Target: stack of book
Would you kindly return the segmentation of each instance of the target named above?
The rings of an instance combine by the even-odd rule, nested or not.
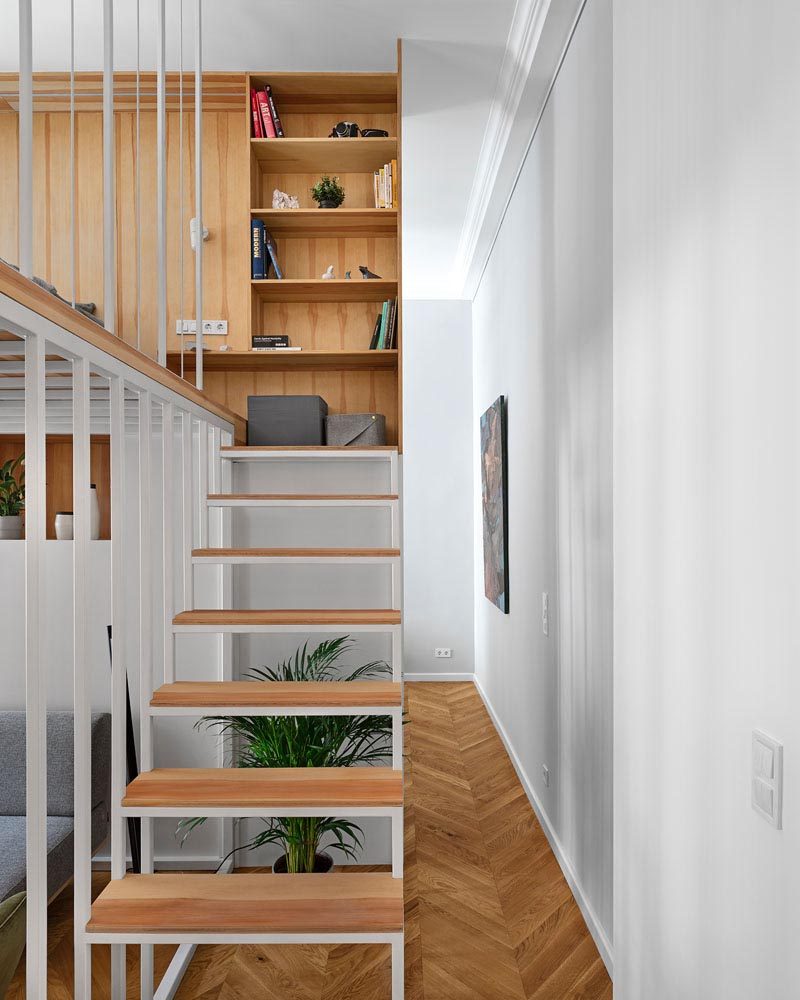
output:
[[[271,88],[268,84],[261,91],[251,87],[250,95],[252,118],[252,138],[277,138],[284,137],[284,133]]]
[[[397,160],[393,159],[390,163],[385,164],[380,170],[374,172],[374,187],[375,207],[382,209],[398,208],[397,195]]]
[[[294,352],[299,351],[303,348],[290,346],[289,335],[252,335],[252,343],[251,350],[254,352]]]
[[[275,278],[281,280],[283,275],[278,263],[276,247],[270,233],[266,229],[263,220],[253,219],[251,223],[251,277],[255,280],[263,280],[269,276],[270,266],[274,269]]]
[[[384,301],[381,312],[377,316],[374,330],[370,344],[370,350],[384,350],[397,349],[397,326],[398,318],[397,299]]]

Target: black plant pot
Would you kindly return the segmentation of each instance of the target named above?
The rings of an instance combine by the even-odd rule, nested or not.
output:
[[[333,869],[334,863],[333,859],[328,853],[317,853],[315,856],[314,873],[328,873]],[[272,870],[274,874],[282,874],[287,873],[287,863],[286,854],[280,856],[272,866]]]
[[[339,203],[331,199],[322,199],[319,203],[319,208],[324,209],[335,209],[339,207]]]

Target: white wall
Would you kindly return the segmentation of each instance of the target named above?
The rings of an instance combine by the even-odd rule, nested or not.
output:
[[[404,352],[403,369],[404,449],[403,468],[404,517],[404,658],[406,674],[416,675],[473,673],[473,613],[472,600],[473,554],[470,542],[472,530],[472,348],[470,303],[461,301],[405,301],[403,321]],[[434,659],[434,647],[452,647],[452,659]]]
[[[800,725],[800,651],[799,410],[800,121],[798,117],[800,8],[793,0],[723,2],[615,0],[615,81],[615,529],[616,560],[615,648],[616,996],[619,1000],[793,1000],[800,978]],[[760,727],[786,743],[784,830],[776,832],[750,809],[750,735]]]
[[[476,676],[517,759],[606,958],[612,935],[612,565],[611,104],[611,0],[589,0],[522,172],[477,295],[473,315],[474,365],[475,640]],[[484,597],[478,422],[481,413],[502,393],[508,401],[510,615],[504,615]],[[542,592],[550,594],[550,636],[543,635],[541,613]],[[550,787],[543,783],[542,764],[550,768]]]

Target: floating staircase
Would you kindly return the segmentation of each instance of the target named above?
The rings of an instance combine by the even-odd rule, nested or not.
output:
[[[220,447],[222,492],[207,492],[204,517],[216,519],[217,547],[202,546],[186,553],[188,572],[201,565],[216,567],[222,600],[233,593],[231,577],[237,566],[316,564],[387,566],[391,569],[391,609],[188,609],[171,616],[173,649],[165,657],[165,683],[152,691],[148,717],[188,716],[383,715],[392,718],[392,767],[268,769],[150,767],[129,784],[121,803],[121,816],[141,818],[144,830],[155,818],[197,816],[230,818],[298,816],[387,817],[392,825],[391,873],[347,873],[285,875],[243,873],[219,874],[146,873],[112,880],[93,904],[87,931],[88,943],[142,945],[142,998],[152,997],[152,948],[154,944],[253,943],[388,944],[392,953],[392,1000],[403,998],[403,841],[401,572],[398,453],[396,449],[292,449]],[[220,680],[176,680],[173,674],[178,636],[203,633],[232,634],[340,634],[383,633],[390,637],[393,681],[315,682],[233,681],[229,664]],[[238,508],[269,512],[272,508],[378,507],[389,509],[387,548],[232,548],[231,519]],[[387,474],[383,493],[242,493],[229,490],[236,462],[305,464],[311,461],[358,470],[363,462],[379,463]],[[145,839],[152,846],[152,826]]]

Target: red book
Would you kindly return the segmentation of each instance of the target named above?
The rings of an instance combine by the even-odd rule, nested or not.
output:
[[[264,135],[268,138],[276,138],[277,136],[275,125],[270,112],[268,99],[266,91],[259,91],[257,97],[264,129]]]
[[[251,88],[250,94],[251,98],[251,103],[253,127],[253,138],[263,138],[264,136],[259,110],[259,105],[256,90]]]

